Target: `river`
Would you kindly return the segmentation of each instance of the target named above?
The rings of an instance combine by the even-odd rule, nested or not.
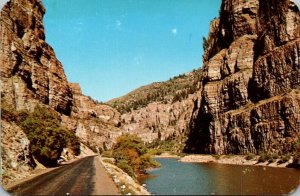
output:
[[[179,162],[178,159],[170,158],[157,158],[155,159],[162,164],[160,168],[149,171],[149,176],[139,179],[141,183],[145,183],[149,191],[154,194],[161,195],[196,195],[225,194],[229,195],[236,194],[240,195],[243,194],[248,195],[259,194],[285,194],[290,192],[298,186],[300,181],[300,169],[284,168],[278,168],[259,166],[251,166],[229,165],[213,163],[189,163]]]

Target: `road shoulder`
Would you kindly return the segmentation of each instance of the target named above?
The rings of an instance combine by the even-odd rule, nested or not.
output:
[[[109,175],[102,164],[102,163],[99,156],[94,157],[95,174],[92,180],[95,184],[94,185],[94,189],[92,193],[92,195],[120,195],[120,193],[117,187],[110,176]]]

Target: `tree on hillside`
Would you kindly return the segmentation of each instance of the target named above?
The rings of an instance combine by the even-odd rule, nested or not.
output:
[[[80,145],[79,140],[74,133],[68,130],[60,125],[60,119],[56,112],[55,112],[43,107],[37,106],[34,111],[27,116],[24,121],[20,122],[22,128],[30,141],[30,151],[38,161],[47,166],[52,166],[56,164],[61,155],[63,148],[68,147],[72,150],[75,155],[78,155],[80,152]]]

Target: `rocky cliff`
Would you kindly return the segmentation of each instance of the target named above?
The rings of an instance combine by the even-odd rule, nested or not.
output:
[[[23,109],[32,109],[37,102],[46,104],[53,108],[59,112],[69,115],[71,111],[72,101],[72,95],[62,66],[55,56],[53,49],[45,42],[45,34],[42,20],[45,10],[40,0],[11,0],[3,8],[1,12],[1,59],[0,57],[1,67],[0,71],[2,87],[1,92],[2,99],[9,103],[18,110]]]
[[[54,51],[45,41],[45,37],[42,19],[45,9],[40,1],[13,0],[6,3],[1,12],[0,25],[1,39],[0,56],[1,68],[0,66],[1,80],[1,109],[4,108],[12,113],[15,111],[25,110],[32,111],[37,104],[42,103],[64,114],[70,114],[72,102],[72,95],[61,64],[55,57]],[[2,109],[1,120],[2,141],[1,146],[2,154],[3,183],[26,176],[36,165],[30,152],[30,143],[22,129],[8,117],[4,115],[4,111]]]
[[[110,146],[114,138],[121,134],[120,129],[120,115],[117,111],[110,107],[96,102],[81,93],[79,85],[69,83],[64,72],[62,65],[56,57],[53,49],[45,41],[45,33],[43,23],[43,17],[45,10],[40,0],[10,0],[3,8],[1,12],[0,25],[0,31],[1,35],[0,44],[0,60],[1,64],[0,68],[1,78],[1,135],[2,141],[1,145],[2,167],[2,183],[5,184],[19,178],[29,175],[32,170],[36,167],[36,162],[30,151],[32,145],[27,136],[18,123],[18,119],[31,112],[39,105],[53,111],[59,115],[61,125],[65,128],[76,133],[82,143],[92,148],[96,151]],[[62,155],[66,155],[67,149],[63,149]]]
[[[183,74],[176,76],[165,82],[159,82],[144,86],[131,92],[125,96],[111,100],[108,104],[112,105],[122,112],[121,119],[121,127],[124,133],[136,134],[144,141],[156,147],[161,146],[161,141],[167,141],[169,142],[167,150],[177,151],[182,151],[188,130],[188,124],[190,120],[193,109],[197,91],[198,82],[202,74],[202,69],[198,70],[195,70],[189,73]]]
[[[110,148],[113,143],[115,138],[121,135],[122,133],[121,129],[119,128],[121,124],[120,119],[120,114],[118,111],[107,105],[101,104],[95,101],[91,98],[82,94],[80,86],[78,83],[70,83],[71,90],[73,95],[73,105],[71,113],[71,117],[64,115],[62,117],[62,124],[66,126],[70,130],[74,131],[81,141],[96,152],[100,152],[109,148]]]
[[[239,154],[264,152],[279,153],[293,152],[294,144],[299,143],[300,121],[300,67],[299,63],[300,23],[299,9],[292,1],[286,0],[281,1],[273,0],[268,1],[262,0],[250,0],[246,1],[236,0],[223,0],[220,12],[220,17],[211,22],[210,33],[208,39],[208,46],[203,57],[204,66],[203,77],[199,94],[190,124],[190,130],[189,138],[186,144],[185,151],[189,152],[227,154],[232,153]]]

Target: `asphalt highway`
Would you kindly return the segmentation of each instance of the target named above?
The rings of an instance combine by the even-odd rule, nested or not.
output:
[[[108,194],[113,195],[118,194],[118,190],[112,180],[109,178],[100,162],[96,164],[95,163],[97,157],[92,156],[83,158],[67,165],[63,165],[56,169],[19,184],[6,190],[14,195],[69,195],[93,195]]]

